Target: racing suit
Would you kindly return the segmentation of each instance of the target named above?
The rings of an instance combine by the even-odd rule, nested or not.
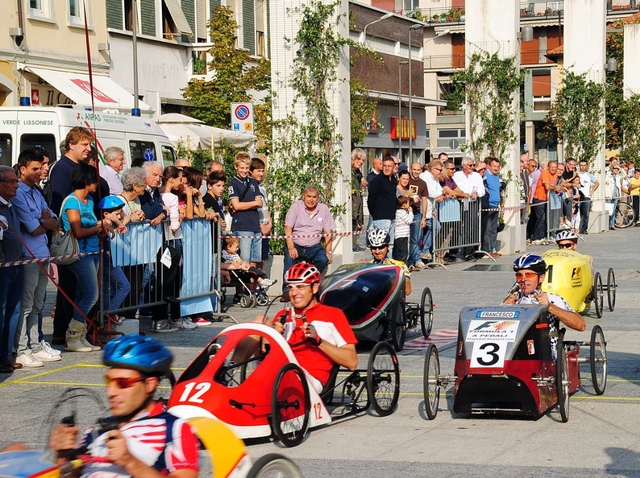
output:
[[[151,412],[141,414],[132,421],[119,428],[120,433],[124,436],[129,452],[147,465],[165,475],[181,469],[199,470],[198,457],[199,448],[198,439],[193,430],[186,420],[180,419],[165,411],[164,403],[158,402]],[[88,454],[95,458],[108,456],[108,449],[106,445],[107,435],[105,431],[91,427],[86,431],[79,445],[88,447]],[[109,461],[97,463],[88,463],[84,465],[81,477],[88,477],[99,476],[103,478],[115,477],[122,478],[131,477],[122,468]]]

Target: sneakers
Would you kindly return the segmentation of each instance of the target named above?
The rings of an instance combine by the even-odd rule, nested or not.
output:
[[[430,253],[426,252],[421,254],[421,258],[425,260],[430,260],[432,259],[432,255]]]
[[[540,239],[536,240],[532,240],[532,245],[544,245],[546,243],[545,239]]]
[[[273,280],[268,278],[264,278],[260,283],[260,286],[265,290],[266,290],[277,282],[277,280]]]
[[[31,356],[37,360],[41,362],[49,362],[60,361],[61,359],[60,353],[57,354],[49,352],[41,346],[39,346],[31,350]]]
[[[16,362],[20,364],[26,368],[35,368],[44,366],[43,362],[34,357],[30,351],[25,351],[27,352],[17,355]]]
[[[198,316],[191,318],[192,323],[193,323],[199,327],[212,325],[211,321],[199,316]]]
[[[51,354],[57,355],[60,356],[62,352],[58,350],[51,347],[51,345],[47,342],[43,340],[39,343],[39,347],[40,347],[45,350]]]
[[[172,327],[171,323],[167,320],[161,320],[157,321],[152,321],[151,328],[151,332],[160,333],[166,333],[178,331],[178,327]]]
[[[171,320],[171,325],[172,327],[176,327],[181,330],[195,330],[198,326],[194,323],[188,318],[184,317],[186,318],[179,318],[179,319],[175,321]]]

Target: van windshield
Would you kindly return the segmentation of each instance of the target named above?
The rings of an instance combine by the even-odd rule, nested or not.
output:
[[[12,144],[13,142],[11,134],[0,134],[0,165],[11,166],[12,160]]]
[[[59,158],[60,154],[59,150],[56,144],[55,136],[51,134],[22,134],[20,137],[20,151],[24,151],[26,149],[38,147],[44,149],[49,153],[49,157],[51,161]]]

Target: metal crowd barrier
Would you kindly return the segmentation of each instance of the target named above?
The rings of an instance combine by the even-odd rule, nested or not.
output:
[[[129,223],[125,234],[118,234],[110,242],[103,255],[103,275],[99,318],[110,313],[132,318],[139,309],[139,315],[154,315],[154,311],[169,304],[172,318],[205,313],[213,313],[219,316],[232,317],[221,313],[220,292],[220,254],[213,252],[220,250],[220,232],[219,223],[202,219],[193,219],[181,223],[182,239],[168,239],[168,223],[152,226],[149,222]],[[219,246],[214,250],[214,243]]]
[[[444,257],[447,252],[456,250],[464,257],[474,254],[483,254],[491,257],[489,253],[481,249],[482,240],[481,231],[482,213],[480,200],[465,199],[460,201],[456,199],[446,199],[437,205],[438,209],[436,216],[433,220],[433,250],[432,262],[426,265],[441,266],[445,268]]]

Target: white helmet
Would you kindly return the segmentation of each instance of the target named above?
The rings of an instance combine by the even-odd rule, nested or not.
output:
[[[372,229],[367,235],[367,242],[369,247],[382,247],[386,246],[390,244],[390,235],[386,229]]]
[[[570,240],[576,243],[577,243],[579,238],[578,235],[569,229],[564,229],[566,230],[562,230],[557,233],[555,239],[556,243],[559,243],[561,241]]]

